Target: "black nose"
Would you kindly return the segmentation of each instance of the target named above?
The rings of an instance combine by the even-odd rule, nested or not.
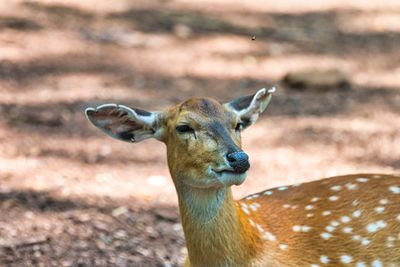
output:
[[[242,173],[246,172],[249,168],[250,167],[248,155],[244,152],[233,152],[227,154],[226,157],[228,161],[230,166],[234,169],[234,171],[238,173]]]

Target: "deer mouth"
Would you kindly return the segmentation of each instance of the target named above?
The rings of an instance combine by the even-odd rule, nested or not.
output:
[[[217,188],[226,187],[234,185],[239,185],[243,183],[247,176],[247,172],[241,173],[237,172],[232,169],[219,169],[219,170],[209,167],[208,172],[205,178],[201,179],[185,179],[185,184],[191,187],[200,189]]]
[[[221,170],[212,170],[215,174],[217,179],[226,186],[237,185],[238,185],[242,184],[245,180],[247,176],[247,172],[238,172],[234,170],[230,169],[225,169]]]

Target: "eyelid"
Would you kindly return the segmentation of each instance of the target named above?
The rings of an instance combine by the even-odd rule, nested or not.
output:
[[[179,122],[181,123],[177,123],[175,127],[185,126],[189,127],[193,129],[193,127],[191,126],[192,125],[187,122]]]

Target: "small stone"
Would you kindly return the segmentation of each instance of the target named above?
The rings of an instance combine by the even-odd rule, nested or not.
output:
[[[128,209],[126,207],[122,206],[120,207],[119,207],[113,210],[112,212],[112,216],[117,217],[118,217],[128,212]]]
[[[172,222],[177,222],[179,216],[175,211],[167,209],[156,209],[155,212],[155,216],[156,214],[157,218],[166,220]]]
[[[349,84],[349,80],[347,74],[342,71],[338,69],[319,70],[315,69],[311,69],[309,70],[299,71],[295,71],[287,73],[283,78],[283,82],[289,86],[294,89],[315,89],[324,91],[327,90],[334,90],[340,88],[347,88]]]
[[[190,37],[192,33],[192,29],[188,26],[183,24],[176,24],[173,28],[174,33],[179,37],[182,38],[186,38]]]
[[[126,231],[122,230],[119,230],[115,232],[114,237],[116,239],[123,240],[127,239],[128,235]]]

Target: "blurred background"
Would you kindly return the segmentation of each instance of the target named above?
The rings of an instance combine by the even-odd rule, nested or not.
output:
[[[116,141],[103,135],[86,121],[83,110],[87,107],[112,102],[154,110],[162,109],[193,96],[212,96],[223,102],[239,96],[251,94],[260,88],[276,85],[278,90],[267,110],[256,124],[243,133],[243,148],[250,156],[252,166],[249,177],[242,186],[233,188],[237,199],[250,193],[285,184],[309,181],[329,176],[359,172],[400,173],[400,2],[396,0],[314,0],[247,1],[215,0],[115,0],[111,1],[77,0],[1,0],[0,5],[0,266],[180,266],[186,254],[174,187],[168,173],[164,145],[152,140],[134,145]]]

